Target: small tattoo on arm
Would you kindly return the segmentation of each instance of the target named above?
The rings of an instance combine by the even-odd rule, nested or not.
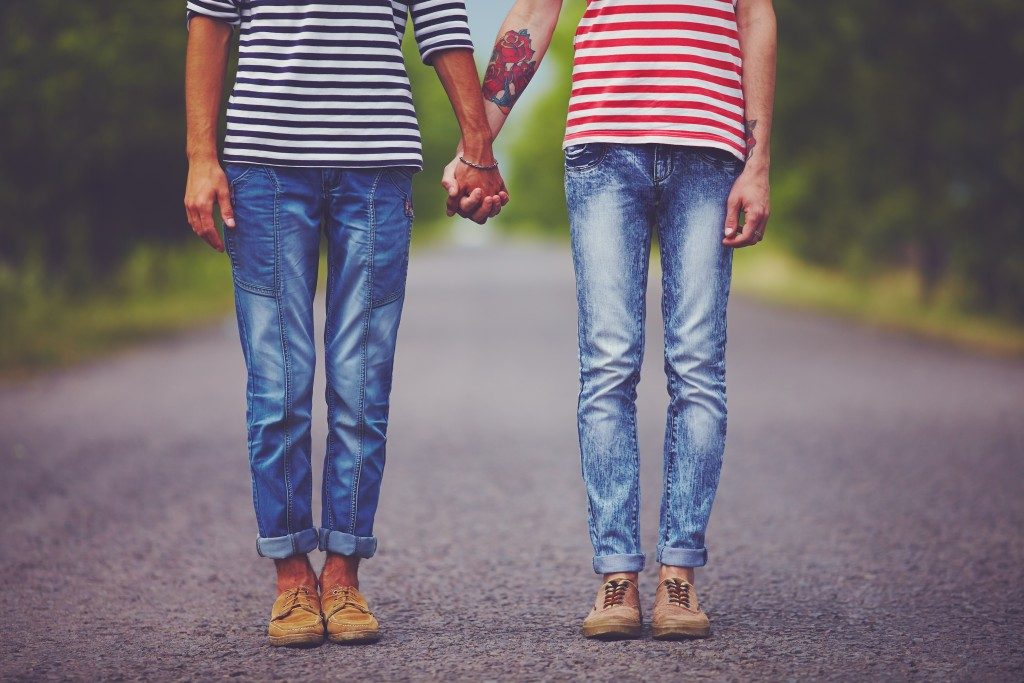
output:
[[[756,120],[747,120],[745,123],[745,134],[747,149],[746,155],[749,160],[757,143],[755,135],[755,130],[759,121],[755,119]]]
[[[509,31],[497,41],[485,74],[482,87],[484,99],[494,103],[507,115],[537,71],[537,63],[533,58],[536,53],[532,46],[532,41],[527,28],[517,31]]]

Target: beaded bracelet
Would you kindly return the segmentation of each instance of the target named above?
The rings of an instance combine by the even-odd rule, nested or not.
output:
[[[468,160],[464,156],[459,156],[459,161],[466,165],[479,170],[489,171],[498,169],[499,165],[497,161],[492,165],[482,165],[472,161]]]

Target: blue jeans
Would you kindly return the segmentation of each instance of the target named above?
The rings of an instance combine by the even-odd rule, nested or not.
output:
[[[248,446],[258,531],[257,550],[261,556],[278,559],[319,549],[368,559],[378,545],[372,531],[385,461],[385,443],[395,347],[404,298],[412,220],[411,185],[412,169],[322,169],[229,164],[227,168],[237,228],[225,230],[226,246],[232,266],[239,331],[248,374],[247,395]],[[318,530],[312,520],[311,417],[315,356],[313,302],[317,284],[321,231],[326,234],[328,259],[325,338],[326,398],[329,422],[322,490],[322,521]]]
[[[642,571],[645,561],[640,538],[639,459],[635,404],[644,348],[646,292],[652,234],[657,231],[660,247],[663,283],[662,311],[665,325],[664,361],[669,397],[664,452],[664,481],[657,560],[663,564],[688,568],[706,564],[705,532],[719,480],[726,434],[725,358],[727,306],[731,275],[731,250],[722,246],[727,198],[743,164],[728,153],[713,149],[668,145],[595,144],[569,146],[565,151],[566,185],[577,284],[581,378],[578,419],[583,474],[589,498],[589,523],[596,573]]]

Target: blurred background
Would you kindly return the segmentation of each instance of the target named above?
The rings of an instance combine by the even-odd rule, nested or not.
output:
[[[998,352],[1024,352],[1024,9],[1019,0],[860,0],[854,4],[776,0],[781,38],[773,175],[774,215],[767,243],[739,255],[736,288],[757,297],[830,311]],[[182,84],[185,31],[182,2],[5,0],[0,10],[0,371],[10,372],[67,363],[143,338],[218,318],[231,308],[227,260],[198,243],[185,222],[181,202],[185,177]],[[569,0],[549,56],[499,144],[513,202],[488,230],[444,220],[437,177],[453,151],[458,129],[436,77],[407,50],[424,137],[427,169],[416,178],[417,244],[456,237],[567,240],[560,144],[568,94],[572,33],[584,2]],[[470,1],[478,60],[484,60],[510,0]]]

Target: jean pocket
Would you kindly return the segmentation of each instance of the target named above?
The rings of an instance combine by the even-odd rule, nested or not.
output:
[[[733,173],[737,173],[743,169],[744,162],[730,152],[714,147],[694,147],[693,150],[695,156],[705,163],[720,169]]]
[[[412,175],[403,169],[385,169],[377,186],[373,209],[374,227],[372,269],[372,284],[371,307],[379,307],[398,300],[404,293],[407,276],[413,215],[412,202]]]
[[[579,172],[595,168],[602,161],[607,146],[603,143],[585,143],[587,144],[570,145],[565,148],[564,153],[566,171],[573,172]]]
[[[230,258],[233,277],[236,286],[252,293],[267,296],[275,296],[278,290],[277,258],[278,254],[278,230],[280,191],[271,171],[262,167],[251,166],[233,180],[231,187],[231,199],[236,221],[236,228],[225,228],[225,246]]]
[[[259,169],[259,166],[252,164],[241,164],[232,162],[224,164],[224,172],[229,182],[229,186],[233,189],[244,183],[249,174]]]

